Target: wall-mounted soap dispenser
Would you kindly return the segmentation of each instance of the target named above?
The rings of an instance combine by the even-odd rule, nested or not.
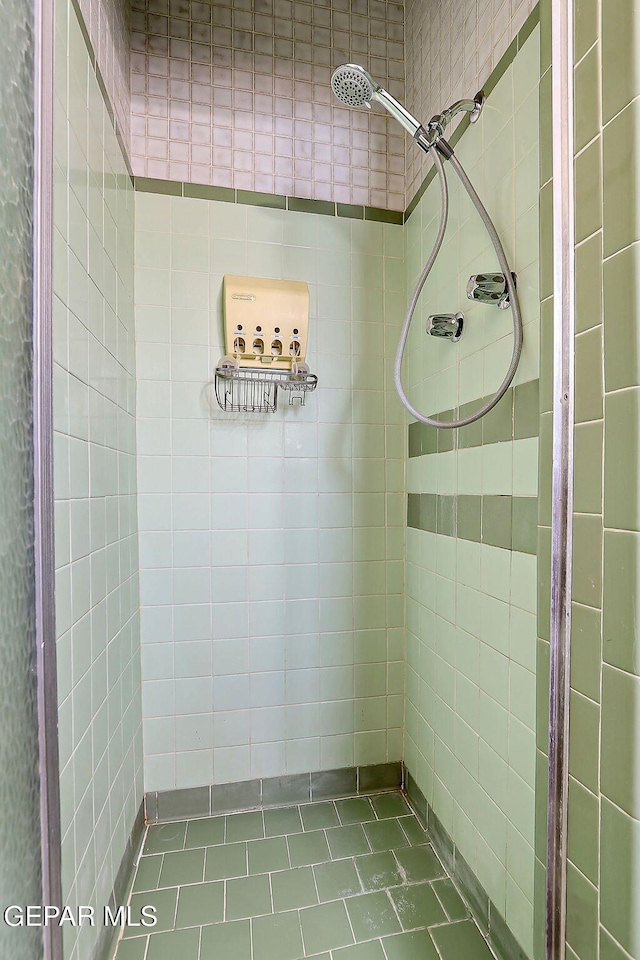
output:
[[[278,390],[286,390],[290,402],[304,404],[306,394],[317,387],[317,377],[311,373],[305,361],[307,350],[309,318],[309,294],[307,284],[302,282],[224,275],[224,313],[226,354],[220,361],[215,372],[216,396],[221,409],[233,412],[275,412]]]

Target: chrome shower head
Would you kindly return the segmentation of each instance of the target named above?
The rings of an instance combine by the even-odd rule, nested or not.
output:
[[[414,137],[421,128],[420,122],[407,111],[391,94],[378,84],[364,68],[357,64],[345,64],[340,66],[332,73],[331,83],[332,89],[336,97],[343,103],[351,107],[369,106],[372,99],[380,102],[395,119]]]
[[[364,68],[356,64],[344,64],[336,69],[332,75],[331,80],[332,89],[336,97],[342,102],[351,107],[358,107],[369,103],[373,98],[375,92],[381,88]]]

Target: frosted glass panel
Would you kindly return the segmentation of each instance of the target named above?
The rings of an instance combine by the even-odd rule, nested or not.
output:
[[[0,481],[0,730],[0,905],[39,903],[41,896],[36,692],[34,653],[32,438],[31,252],[33,85],[32,8],[26,0],[3,0],[0,7]],[[6,960],[32,960],[42,955],[42,933],[38,928],[13,929],[0,922],[0,956]]]

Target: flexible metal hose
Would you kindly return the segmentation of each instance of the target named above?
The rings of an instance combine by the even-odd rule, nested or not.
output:
[[[452,421],[441,421],[424,416],[411,403],[407,397],[402,384],[402,363],[408,334],[420,294],[441,248],[447,224],[449,208],[447,181],[443,163],[437,149],[432,149],[431,154],[440,180],[442,207],[439,229],[430,255],[417,283],[409,304],[401,332],[394,367],[394,378],[396,390],[401,401],[410,414],[422,423],[439,428],[458,428],[477,421],[497,405],[511,384],[520,359],[523,337],[521,313],[514,281],[499,237],[491,219],[464,170],[449,145],[445,144],[445,155],[455,170],[480,216],[489,234],[506,282],[513,319],[513,353],[506,376],[494,396],[474,413],[465,418]]]

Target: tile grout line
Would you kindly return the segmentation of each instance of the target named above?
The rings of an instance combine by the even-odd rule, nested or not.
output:
[[[392,854],[394,863],[398,863],[399,869],[399,875],[405,879],[402,883],[393,885],[380,891],[375,890],[371,891],[364,889],[363,883],[356,865],[358,856],[369,856],[385,852],[372,850],[368,854],[333,857],[328,842],[327,835],[327,831],[331,829],[342,829],[351,826],[359,826],[367,840],[367,845],[371,847],[369,839],[364,827],[368,823],[381,823],[386,822],[390,824],[397,824],[401,827],[400,832],[405,841],[402,844],[402,848],[410,849],[416,846],[412,841],[403,824],[403,817],[408,828],[408,819],[410,816],[419,828],[422,836],[419,839],[425,838],[426,844],[434,855],[442,870],[443,875],[440,879],[450,878],[457,893],[457,886],[447,871],[439,856],[433,848],[429,831],[424,829],[421,823],[415,814],[410,805],[407,806],[407,811],[400,814],[396,814],[392,816],[383,816],[378,813],[373,803],[373,796],[362,797],[340,798],[344,800],[355,799],[362,799],[366,800],[371,815],[371,819],[344,823],[340,817],[339,809],[336,800],[324,801],[319,801],[320,805],[326,803],[330,805],[338,820],[338,824],[332,827],[326,826],[319,830],[315,829],[305,830],[300,831],[296,834],[291,834],[279,835],[287,841],[289,837],[297,835],[299,836],[308,833],[322,832],[326,843],[329,854],[329,860],[321,863],[352,863],[354,868],[360,889],[358,893],[353,894],[352,898],[355,899],[359,896],[377,892],[385,892],[387,896],[387,900],[391,900],[391,904],[395,914],[398,919],[401,928],[396,935],[400,935],[424,929],[430,930],[432,926],[447,926],[456,923],[463,922],[459,919],[452,921],[449,917],[446,909],[440,898],[433,888],[433,880],[425,881],[419,878],[411,882],[407,879],[405,871],[401,867],[397,858],[395,849],[391,849],[387,852]],[[447,919],[440,923],[432,924],[428,927],[417,926],[404,930],[391,894],[392,889],[401,889],[407,885],[411,886],[415,884],[418,885],[424,882],[428,882],[429,886],[436,894],[436,900],[441,906],[444,914]],[[325,902],[330,903],[343,902],[355,944],[366,943],[380,942],[384,954],[386,955],[381,936],[359,941],[355,937],[350,915],[346,905],[346,899],[352,899],[344,896]],[[291,912],[287,909],[276,912],[273,897],[272,879],[274,870],[268,870],[264,872],[269,878],[270,890],[271,916],[276,916],[280,913],[287,912]],[[196,850],[201,848],[189,848],[185,846],[187,838],[190,820],[186,820],[184,828],[183,843],[182,852],[188,852],[192,850]],[[311,869],[316,897],[320,899],[315,868],[318,864],[308,864],[309,868]],[[266,824],[264,820],[264,811],[260,811],[262,815],[263,826],[262,837],[254,838],[253,843],[275,838],[266,836]],[[176,929],[175,924],[177,920],[177,910],[180,899],[181,890],[185,884],[176,884],[177,889],[176,896],[176,913],[174,916],[174,930]],[[248,871],[248,853],[250,840],[244,840],[245,854],[245,861],[246,877],[251,876]],[[196,924],[182,929],[195,929],[196,927],[200,930],[199,939],[199,950],[204,932],[204,924]],[[206,860],[203,856],[203,877],[202,881],[196,881],[192,884],[187,884],[187,886],[197,887],[205,883],[204,874]],[[164,866],[164,859],[167,852],[173,852],[178,853],[182,850],[160,852],[161,862],[160,871]],[[303,805],[297,804],[295,808],[297,812],[300,823],[303,825],[300,809]],[[253,939],[253,921],[257,918],[253,917],[247,917],[251,925],[251,935]],[[214,844],[210,849],[216,849],[225,845],[223,844]],[[147,935],[147,943],[145,949],[145,956],[149,946],[149,938]],[[300,914],[301,908],[297,908],[298,920],[300,923]],[[226,892],[226,884],[230,878],[224,878],[225,887],[223,888]],[[146,856],[152,857],[159,856],[153,853]],[[333,956],[334,950],[326,951]],[[215,817],[207,819],[217,819]],[[418,842],[417,846],[422,846]],[[318,906],[323,905],[318,902]],[[394,936],[394,934],[389,934],[389,936]],[[287,851],[289,850],[287,842]],[[195,818],[198,820],[203,818]],[[286,872],[284,868],[282,872]]]

